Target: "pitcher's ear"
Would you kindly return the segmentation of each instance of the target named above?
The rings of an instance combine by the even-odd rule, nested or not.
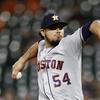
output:
[[[44,39],[45,34],[43,29],[40,29],[40,30],[39,34],[42,39]]]

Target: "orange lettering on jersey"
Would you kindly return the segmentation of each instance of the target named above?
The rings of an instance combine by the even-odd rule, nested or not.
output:
[[[46,69],[44,68],[51,69],[49,68],[53,69],[62,70],[63,65],[64,61],[62,61],[58,60],[58,61],[54,59],[52,60],[42,60],[39,62],[38,63],[38,71],[42,69]]]
[[[40,68],[43,69],[44,69],[46,65],[45,62],[46,64],[45,60],[41,60],[41,63]]]
[[[62,70],[62,68],[64,61],[58,61],[57,68],[56,69]]]
[[[51,67],[53,69],[55,69],[56,65],[56,60],[52,60]]]
[[[49,67],[51,60],[46,60],[47,63],[46,68],[49,69]]]

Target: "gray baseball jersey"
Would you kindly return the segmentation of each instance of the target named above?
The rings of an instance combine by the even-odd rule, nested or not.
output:
[[[45,40],[40,41],[39,43],[38,58],[37,56],[38,62],[38,75],[39,93],[39,100],[83,100],[82,86],[81,79],[81,61],[82,43],[83,38],[82,35],[82,29],[80,28],[71,35],[69,35],[63,38],[57,46],[53,48],[45,48]]]

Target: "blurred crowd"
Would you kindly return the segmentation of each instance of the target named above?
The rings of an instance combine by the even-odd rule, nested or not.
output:
[[[87,22],[96,19],[100,19],[100,0],[0,0],[0,100],[38,100],[38,90],[37,75],[37,71],[35,63],[34,65],[35,59],[32,60],[28,62],[25,66],[26,70],[23,73],[23,77],[19,80],[16,81],[12,80],[11,75],[12,66],[23,53],[36,41],[40,40],[39,33],[40,24],[44,14],[47,10],[52,9],[56,11],[62,19],[68,23],[68,25],[65,29],[65,35],[71,34],[80,27]],[[82,63],[83,61],[82,67],[83,71],[82,72],[83,92],[84,92],[85,100],[100,100],[100,41],[92,37],[87,42],[89,43],[84,46],[83,50],[83,54],[82,59],[83,57]]]

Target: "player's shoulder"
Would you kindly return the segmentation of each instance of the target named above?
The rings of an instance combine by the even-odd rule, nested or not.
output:
[[[39,46],[40,47],[44,47],[45,43],[45,40],[41,40],[38,42]]]
[[[81,27],[80,29],[79,27],[76,31],[71,34],[64,37],[65,38],[70,40],[71,38],[75,38],[81,35],[82,31]]]
[[[81,32],[82,34],[81,28],[78,28],[75,32],[69,35],[67,35],[63,38],[61,42],[64,42],[69,44],[74,42],[80,39],[78,38],[81,38]]]
[[[66,40],[66,41],[70,41],[70,39],[71,39],[73,35],[71,33],[70,35],[66,35],[61,41],[62,42]]]
[[[37,43],[42,44],[46,43],[45,42],[45,40],[41,40]]]

